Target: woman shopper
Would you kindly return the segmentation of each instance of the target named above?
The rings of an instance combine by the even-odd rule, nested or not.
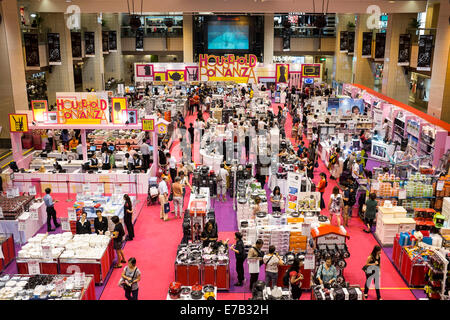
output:
[[[377,208],[378,203],[377,203],[376,199],[376,195],[375,193],[371,193],[368,200],[366,202],[364,207],[363,205],[364,218],[367,229],[362,230],[367,233],[370,233],[376,216]]]
[[[371,253],[368,258],[364,267],[363,268],[364,273],[365,271],[366,279],[364,291],[365,299],[369,298],[368,297],[369,287],[373,279],[375,283],[376,292],[377,300],[381,300],[380,289],[379,290],[380,284],[380,264],[381,246],[375,245]],[[369,280],[370,277],[370,282]]]
[[[125,194],[123,198],[125,202],[124,207],[124,222],[128,233],[127,240],[131,242],[134,238],[134,228],[133,224],[132,219],[133,210],[131,200],[128,194]]]
[[[239,287],[243,285],[244,277],[244,262],[246,258],[244,244],[242,239],[243,235],[239,232],[235,232],[235,236],[236,244],[230,245],[230,249],[235,252],[236,262],[237,283],[234,284],[234,286]]]
[[[138,293],[139,287],[138,283],[141,279],[141,274],[140,270],[136,267],[136,259],[132,256],[128,261],[128,265],[124,269],[121,276],[121,284],[125,292],[125,296],[127,300],[138,300]]]
[[[337,271],[334,265],[332,265],[332,259],[330,255],[325,256],[325,262],[319,266],[319,267],[317,271],[316,278],[319,282],[320,284],[325,285],[329,285],[334,284],[332,283],[336,281],[337,275]]]
[[[269,253],[264,256],[263,261],[265,265],[265,278],[266,286],[270,286],[272,288],[277,285],[278,275],[278,266],[284,264],[282,258],[274,251],[276,250],[275,246],[271,245],[269,247]]]
[[[113,267],[116,268],[120,268],[122,267],[121,263],[126,263],[122,249],[122,245],[123,237],[125,233],[124,229],[120,221],[118,216],[114,216],[110,219],[114,224],[114,230],[111,236],[113,240],[114,249],[116,250],[117,256],[117,264]]]
[[[283,197],[281,194],[280,188],[279,186],[275,186],[275,188],[274,188],[270,198],[272,205],[272,212],[281,212],[282,201],[284,201]]]
[[[289,283],[292,296],[293,300],[299,300],[302,294],[302,288],[301,290],[302,281],[304,278],[301,272],[301,265],[300,260],[296,258],[293,263],[291,267],[287,271],[289,275]]]
[[[172,186],[173,198],[174,210],[175,218],[180,218],[182,217],[183,207],[183,187],[181,183],[181,179],[179,175],[175,179],[175,181]]]
[[[330,223],[332,223],[333,217],[333,215],[336,215],[338,226],[339,228],[341,225],[341,212],[344,206],[343,199],[343,198],[338,187],[336,186],[335,186],[330,197],[329,205],[330,219]]]
[[[321,196],[320,203],[320,208],[323,209],[325,208],[325,203],[323,197],[323,195],[327,186],[327,179],[326,174],[322,172],[321,174],[320,172],[320,178],[321,178],[317,187],[317,191],[320,192]]]

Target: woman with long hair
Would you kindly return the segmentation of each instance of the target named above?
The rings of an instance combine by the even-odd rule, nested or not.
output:
[[[132,241],[134,237],[134,227],[132,221],[132,215],[133,211],[132,204],[131,200],[128,194],[125,194],[123,198],[125,202],[124,207],[124,221],[128,234],[127,239],[128,241]]]
[[[325,189],[328,183],[327,184],[327,179],[326,174],[322,172],[321,174],[320,172],[320,177],[321,179],[317,187],[317,191],[319,191],[321,195],[320,204],[320,208],[323,209],[325,208],[325,203],[323,197],[323,195],[325,191]]]
[[[377,298],[377,300],[382,300],[379,287],[380,285],[380,266],[381,246],[375,245],[371,253],[368,258],[364,267],[363,268],[364,273],[365,271],[366,279],[364,291],[365,299],[369,298],[368,297],[369,287],[373,279],[375,283],[375,287]],[[370,282],[369,280],[370,277]]]
[[[338,187],[336,186],[335,186],[330,197],[329,205],[330,219],[330,223],[332,223],[333,217],[335,215],[336,215],[337,221],[339,228],[341,225],[341,211],[343,207],[343,198]]]
[[[274,188],[270,198],[272,205],[272,212],[281,212],[281,202],[284,200],[282,195],[281,194],[280,188],[279,186],[275,186],[275,188]]]
[[[302,290],[301,288],[302,282],[301,282],[304,278],[300,270],[301,270],[301,265],[300,260],[296,258],[291,266],[288,270],[289,278],[289,282],[293,301],[294,300],[299,300],[302,294]]]

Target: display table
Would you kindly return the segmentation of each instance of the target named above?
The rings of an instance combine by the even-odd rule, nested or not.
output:
[[[350,300],[365,300],[364,295],[359,285],[350,285],[347,290],[351,288],[355,290],[356,294],[353,298],[354,299],[347,299]],[[324,299],[317,297],[316,292],[315,290],[311,290],[311,300],[317,300],[324,301]],[[334,298],[329,300],[331,300],[335,300],[335,296],[332,297]],[[325,299],[326,300],[328,300],[329,299]],[[341,299],[344,300],[346,299]]]
[[[221,264],[217,265],[213,264],[209,265],[210,264],[204,264],[202,268],[202,272],[201,285],[213,285],[219,290],[230,290],[230,268],[229,264]]]
[[[208,166],[213,170],[218,173],[220,169],[220,164],[224,163],[223,162],[223,155],[212,155],[207,153],[205,149],[200,149],[199,154],[200,152],[201,158],[201,163],[204,165]]]
[[[5,235],[0,235],[0,251],[1,249],[0,257],[4,257],[0,259],[0,272],[2,272],[9,264],[15,257],[15,251],[14,238],[12,234],[9,234]]]
[[[399,242],[399,238],[397,235],[394,239],[393,248],[393,262],[396,267],[399,271],[409,286],[413,287],[424,286],[426,283],[425,279],[426,265],[427,264],[417,263],[411,259],[404,248],[400,246]]]
[[[15,243],[25,244],[28,240],[28,239],[35,235],[44,224],[46,224],[47,217],[46,212],[46,207],[44,202],[34,202],[30,207],[30,212],[24,212],[15,220],[0,220],[0,233],[7,234],[13,234]],[[30,214],[31,210],[37,210],[38,216],[38,220],[33,220]],[[23,231],[19,231],[19,223],[23,223]]]
[[[195,300],[191,298],[190,295],[185,297],[183,296],[180,297],[180,299],[173,299],[171,298],[169,293],[167,293],[166,300],[170,300],[174,301],[181,300]],[[217,292],[218,288],[216,287],[214,287],[214,294],[216,300],[217,298]],[[180,288],[187,288],[192,289],[192,286],[183,286]],[[206,300],[203,295],[201,299],[198,300]]]
[[[195,264],[191,265],[185,264],[179,264],[175,263],[175,280],[176,282],[180,282],[183,286],[191,286],[193,285],[202,283],[201,271],[202,267],[201,264]]]
[[[59,262],[57,258],[45,261],[41,259],[30,259],[16,258],[17,269],[19,273],[24,274],[29,274],[29,268],[28,264],[33,261],[38,260],[39,262],[39,266],[40,274],[51,274],[55,275],[60,273],[59,270]]]
[[[111,240],[107,248],[105,248],[104,252],[101,259],[66,259],[60,258],[59,263],[60,273],[62,274],[69,273],[75,269],[73,268],[79,268],[79,272],[83,272],[87,274],[93,275],[95,284],[102,285],[108,273],[112,266],[113,262],[114,254],[113,241]]]
[[[300,271],[304,278],[302,281],[302,284],[301,288],[304,289],[309,289],[311,288],[312,276],[312,270],[308,269],[304,269],[303,265],[300,270]],[[283,280],[283,278],[286,272],[291,266],[289,265],[281,265],[283,266],[278,266],[278,275],[277,286],[282,287],[284,287]]]
[[[390,208],[384,207],[379,207],[377,215],[377,219],[375,236],[383,246],[393,245],[395,237],[397,233],[405,232],[409,232],[415,229],[416,223],[414,219],[410,218],[406,218],[406,210],[402,207],[394,207]]]

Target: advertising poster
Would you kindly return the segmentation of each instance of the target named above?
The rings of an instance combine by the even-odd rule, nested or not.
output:
[[[198,67],[192,66],[187,66],[185,69],[186,76],[186,80],[189,81],[198,81],[199,73]]]
[[[431,62],[433,50],[433,35],[420,35],[418,43],[418,51],[417,70],[422,71],[431,71]]]
[[[135,47],[136,51],[143,51],[144,49],[144,31],[142,28],[138,28],[140,29],[136,30],[136,38]]]
[[[372,32],[363,32],[362,47],[362,58],[371,58],[372,56]]]
[[[11,132],[28,132],[28,121],[27,114],[9,114],[10,133]]]
[[[115,31],[109,31],[108,36],[109,39],[108,43],[109,47],[109,52],[117,52],[117,32]]]
[[[409,34],[401,34],[399,37],[399,45],[398,62],[398,66],[409,66],[410,64],[410,60],[411,40],[411,35]]]
[[[154,75],[154,81],[166,81],[166,73],[164,72],[155,72]]]
[[[61,65],[61,60],[60,41],[60,34],[58,33],[48,33],[47,36],[49,65]]]
[[[279,83],[287,83],[288,81],[289,68],[289,64],[276,64],[276,82]]]
[[[118,97],[116,98],[112,98],[111,103],[112,101],[112,122],[116,124],[121,124],[125,123],[126,119],[123,112],[126,111],[127,107],[126,98]]]
[[[33,116],[33,120],[37,122],[45,122],[47,119],[47,111],[48,113],[47,105],[47,101],[45,100],[35,100],[31,101]]]
[[[168,70],[167,73],[167,80],[170,81],[185,81],[185,71],[183,70]]]
[[[103,54],[109,54],[109,32],[107,31],[103,31],[102,34],[102,50]]]
[[[290,51],[291,44],[290,39],[291,41],[291,30],[289,29],[284,28],[282,34],[283,34],[282,38],[283,42],[283,51]]]
[[[57,122],[59,124],[105,124],[109,123],[110,113],[109,97],[107,92],[56,92]],[[50,114],[48,113],[49,120],[52,120]]]
[[[386,37],[386,33],[376,33],[375,48],[375,61],[384,61],[385,49]]]
[[[25,48],[26,66],[29,67],[40,67],[39,52],[38,34],[26,33],[24,33],[24,44]]]
[[[341,98],[337,99],[328,99],[327,113],[328,111],[332,114],[347,116],[359,115],[364,113],[364,100],[362,99]]]
[[[348,32],[346,31],[341,31],[340,34],[340,52],[343,53],[347,53],[348,51]]]
[[[154,119],[142,119],[142,130],[145,131],[153,131],[155,130],[154,123]]]
[[[317,78],[320,77],[321,73],[321,65],[319,64],[309,65],[303,64],[302,67],[302,76],[305,77],[313,77]]]
[[[71,36],[72,52],[72,56],[74,60],[81,60],[82,58],[82,47],[81,36],[81,32],[71,32]]]
[[[85,56],[88,57],[95,57],[95,32],[86,32],[84,33],[85,41]]]
[[[349,55],[353,55],[354,53],[354,48],[355,36],[355,32],[353,31],[349,31],[347,35],[348,49],[348,53]]]

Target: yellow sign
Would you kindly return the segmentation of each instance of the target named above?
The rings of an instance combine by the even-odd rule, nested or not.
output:
[[[47,101],[45,100],[33,100],[31,102],[33,114],[33,120],[39,122],[44,122],[48,119],[46,119],[47,109]]]
[[[167,132],[167,125],[163,123],[160,123],[157,125],[158,129],[158,133],[161,134],[166,134]]]
[[[28,132],[28,123],[27,114],[9,114],[10,133],[11,132]]]
[[[125,123],[127,119],[124,119],[123,115],[123,111],[127,109],[127,105],[126,98],[118,97],[116,98],[112,98],[112,119],[113,123],[117,124],[121,124]]]
[[[168,81],[185,81],[185,71],[183,70],[169,70],[171,71],[167,71],[168,79]]]
[[[154,131],[154,119],[142,119],[142,130],[145,131]]]
[[[166,73],[164,72],[155,72],[153,77],[154,81],[166,81]]]
[[[288,82],[289,68],[289,64],[276,64],[276,82],[279,83],[286,83]]]

